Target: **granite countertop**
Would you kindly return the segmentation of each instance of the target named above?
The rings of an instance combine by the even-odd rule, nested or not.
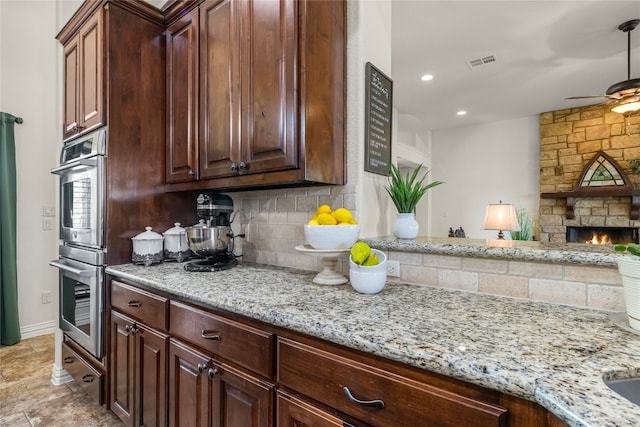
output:
[[[545,243],[534,241],[492,240],[439,237],[420,237],[410,240],[398,239],[393,236],[383,236],[385,237],[365,238],[361,239],[371,246],[380,250],[456,256],[466,256],[484,258],[580,265],[617,267],[617,258],[625,255],[621,253],[616,253],[611,245],[598,245],[574,243]]]
[[[607,313],[573,307],[413,285],[389,283],[377,296],[356,293],[349,285],[323,286],[312,284],[313,272],[246,263],[229,270],[211,273],[185,272],[182,264],[166,263],[146,268],[129,264],[107,267],[107,273],[198,303],[235,313],[339,344],[537,402],[573,426],[636,426],[640,419],[640,408],[610,390],[602,381],[603,375],[624,377],[640,373],[640,337],[614,324]]]

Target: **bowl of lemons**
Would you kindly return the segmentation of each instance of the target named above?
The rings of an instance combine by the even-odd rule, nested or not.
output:
[[[347,209],[342,207],[334,210],[328,205],[321,205],[308,223],[304,225],[304,233],[306,242],[314,249],[321,250],[348,249],[358,240],[360,231],[360,226],[354,218],[351,212]]]

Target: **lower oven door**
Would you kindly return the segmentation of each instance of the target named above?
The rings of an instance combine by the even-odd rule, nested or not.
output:
[[[92,265],[62,257],[49,264],[59,269],[59,327],[72,339],[101,361],[103,354],[103,325],[104,279],[104,267]]]

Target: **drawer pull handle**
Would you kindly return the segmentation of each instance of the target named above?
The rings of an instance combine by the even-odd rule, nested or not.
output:
[[[74,361],[74,357],[68,356],[63,359],[64,363],[69,364],[73,363]]]
[[[220,333],[218,331],[214,331],[202,330],[201,333],[201,337],[205,339],[217,341],[220,341],[221,339]]]
[[[374,400],[366,401],[360,400],[354,397],[348,387],[344,386],[343,389],[344,392],[349,399],[351,401],[360,405],[369,407],[380,408],[384,408],[384,402],[381,400]]]
[[[90,383],[94,381],[94,376],[91,374],[87,374],[82,377],[82,381],[86,383]]]
[[[138,308],[141,307],[142,303],[138,301],[132,300],[133,301],[129,301],[128,304],[129,307],[134,307]]]
[[[208,376],[210,379],[214,379],[214,378],[218,373],[218,369],[214,368],[210,368],[208,371]]]
[[[198,371],[199,373],[203,373],[206,368],[206,364],[200,363],[198,365]]]

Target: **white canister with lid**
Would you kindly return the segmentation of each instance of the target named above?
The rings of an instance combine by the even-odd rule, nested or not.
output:
[[[152,231],[152,227],[146,227],[145,231],[132,238],[133,249],[132,260],[133,264],[144,264],[146,267],[156,263],[161,263],[163,260],[163,236],[157,233]]]
[[[163,233],[164,239],[164,256],[165,260],[175,260],[179,262],[189,259],[190,253],[186,230],[182,228],[180,223],[174,223],[174,227],[170,228]]]

